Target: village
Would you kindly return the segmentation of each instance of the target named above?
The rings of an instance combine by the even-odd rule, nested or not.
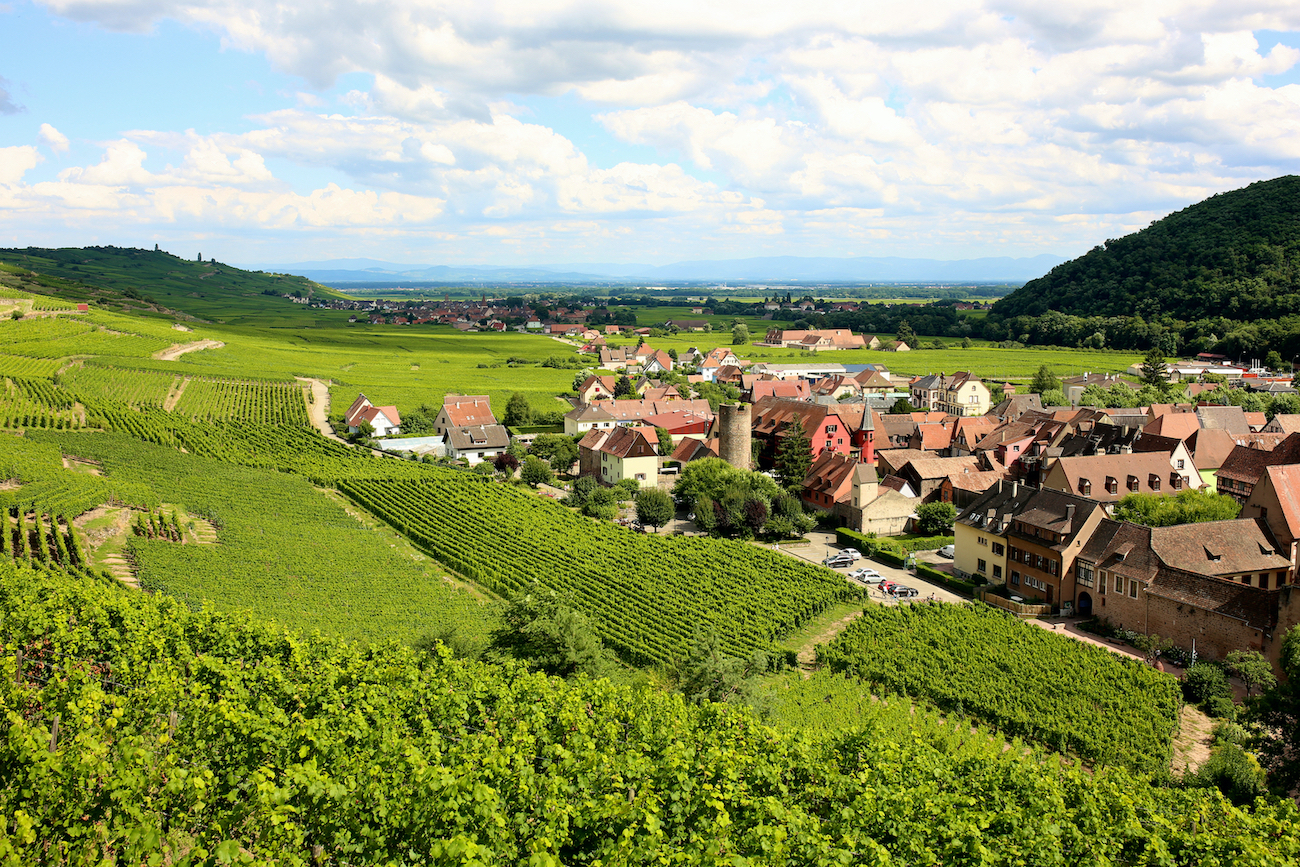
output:
[[[1300,619],[1300,599],[1292,599],[1300,541],[1300,414],[1266,415],[1206,401],[1207,392],[1245,385],[1276,394],[1290,382],[1208,357],[1164,364],[1163,377],[1186,401],[1109,409],[1078,404],[1089,387],[1142,387],[1141,376],[1083,375],[1060,380],[1070,406],[1045,406],[1037,393],[1018,393],[1011,383],[990,383],[969,370],[901,378],[879,364],[750,363],[729,347],[670,354],[648,343],[610,348],[599,335],[583,344],[595,370],[577,375],[561,429],[506,425],[494,415],[487,396],[447,394],[430,436],[403,437],[397,407],[376,407],[362,394],[345,413],[349,432],[373,434],[378,449],[473,467],[513,468],[539,436],[565,436],[576,446],[551,470],[561,478],[593,477],[601,486],[671,491],[686,465],[716,457],[739,469],[773,473],[787,438],[804,437],[809,451],[806,474],[789,486],[820,525],[875,540],[917,531],[919,508],[936,503],[951,507],[951,560],[938,568],[988,603],[1024,617],[1097,617],[1114,630],[1161,636],[1186,652],[1217,660],[1236,650],[1256,650],[1277,663],[1280,636]],[[1114,516],[1122,497],[1133,494],[1175,498],[1183,492],[1213,492],[1229,497],[1239,512],[1232,519],[1149,527]],[[861,347],[870,340],[842,332],[771,330],[766,340]]]

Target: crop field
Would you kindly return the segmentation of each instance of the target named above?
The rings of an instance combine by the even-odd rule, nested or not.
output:
[[[218,528],[218,544],[199,546],[132,537],[127,546],[137,565],[141,586],[186,599],[196,606],[208,599],[223,611],[255,609],[260,617],[306,631],[316,630],[350,639],[389,640],[416,643],[453,631],[482,642],[495,621],[495,606],[449,583],[435,563],[392,548],[386,539],[346,513],[343,506],[298,476],[239,467],[155,446],[118,434],[67,434],[39,433],[39,446],[102,462],[104,478],[64,473],[70,484],[125,486],[129,502],[153,509],[163,502],[182,504],[189,513],[210,519]],[[43,510],[71,516],[85,510],[51,505]],[[47,465],[47,479],[56,476]]]
[[[1181,701],[1177,680],[1143,664],[1021,622],[994,608],[964,605],[871,606],[819,654],[819,660],[834,671],[860,679],[864,692],[917,696],[930,700],[945,712],[970,715],[998,728],[1005,735],[1035,740],[1061,752],[1072,752],[1094,762],[1159,773],[1168,772]]]
[[[97,397],[136,407],[151,407],[162,408],[169,394],[181,384],[182,378],[170,373],[137,370],[88,363],[72,367],[63,373],[61,380],[70,391],[80,395]]]
[[[732,346],[729,330],[726,334],[686,333],[647,340],[655,348],[685,350],[695,346],[704,352],[719,346],[731,347],[738,356],[749,361],[787,364],[796,363],[883,364],[892,372],[907,375],[917,375],[968,370],[983,378],[993,380],[1029,380],[1041,365],[1045,364],[1060,376],[1091,372],[1121,373],[1142,360],[1141,354],[1099,350],[1039,348],[1006,349],[985,344],[963,349],[955,338],[942,338],[948,347],[942,350],[923,348],[901,353],[866,350],[832,351],[813,353],[797,349],[753,346]],[[610,340],[610,346],[628,344],[634,345],[636,341]],[[892,335],[880,335],[882,340],[892,339]],[[923,345],[932,339],[923,338]]]
[[[299,382],[242,381],[225,379],[195,378],[187,381],[173,411],[196,419],[219,420],[237,420],[257,425],[308,425],[304,385]]]
[[[425,482],[346,482],[340,489],[457,571],[504,596],[526,589],[533,580],[572,599],[572,604],[593,618],[602,637],[626,659],[639,664],[669,662],[684,655],[698,628],[713,628],[729,651],[741,656],[772,649],[774,640],[801,625],[828,605],[857,594],[841,577],[824,569],[741,543],[703,538],[649,536],[579,516],[568,509],[523,491],[468,474],[445,471]]]

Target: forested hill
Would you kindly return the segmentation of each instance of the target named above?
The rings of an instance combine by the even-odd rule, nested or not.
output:
[[[302,277],[247,271],[211,260],[197,261],[183,259],[163,251],[133,248],[99,247],[45,249],[44,248],[0,249],[0,269],[11,278],[20,278],[17,288],[74,302],[93,302],[102,307],[141,308],[163,312],[180,311],[194,318],[226,322],[247,314],[261,315],[279,308],[293,308],[290,298],[339,297],[337,293]]]
[[[1052,311],[1081,316],[1142,316],[1149,319],[1163,313],[1185,321],[1222,317],[1235,320],[1265,319],[1294,313],[1300,309],[1300,177],[1292,175],[1253,184],[1243,189],[1220,194],[1165,217],[1145,229],[1097,247],[1084,256],[1061,265],[996,303],[993,312],[1005,317],[1036,316]]]

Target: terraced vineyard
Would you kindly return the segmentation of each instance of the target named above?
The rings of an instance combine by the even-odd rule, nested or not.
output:
[[[596,620],[601,636],[627,660],[639,664],[666,663],[682,655],[698,628],[713,628],[728,652],[741,656],[772,647],[773,640],[798,627],[831,603],[860,593],[831,571],[741,543],[712,539],[643,535],[588,519],[530,493],[463,473],[444,472],[426,481],[344,481],[339,487],[349,496],[394,526],[445,564],[502,595],[514,594],[536,581],[570,597],[575,605]]]
[[[860,680],[864,691],[925,697],[947,712],[967,713],[999,728],[1004,734],[1032,739],[1063,752],[1074,752],[1092,761],[1158,773],[1168,773],[1181,702],[1177,680],[1143,664],[1021,622],[996,609],[980,605],[921,605],[896,607],[871,606],[818,655],[821,663]]]

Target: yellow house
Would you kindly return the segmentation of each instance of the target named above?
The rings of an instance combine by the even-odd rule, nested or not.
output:
[[[609,434],[602,445],[596,450],[599,458],[598,478],[602,483],[612,486],[627,478],[635,479],[643,488],[657,486],[659,458],[656,448],[641,431],[631,427],[620,427]]]
[[[960,577],[977,577],[992,585],[1006,584],[1007,576],[1007,540],[1005,534],[1010,526],[1011,518],[1021,510],[1034,490],[1014,482],[1000,481],[959,515],[954,525],[954,571]]]

